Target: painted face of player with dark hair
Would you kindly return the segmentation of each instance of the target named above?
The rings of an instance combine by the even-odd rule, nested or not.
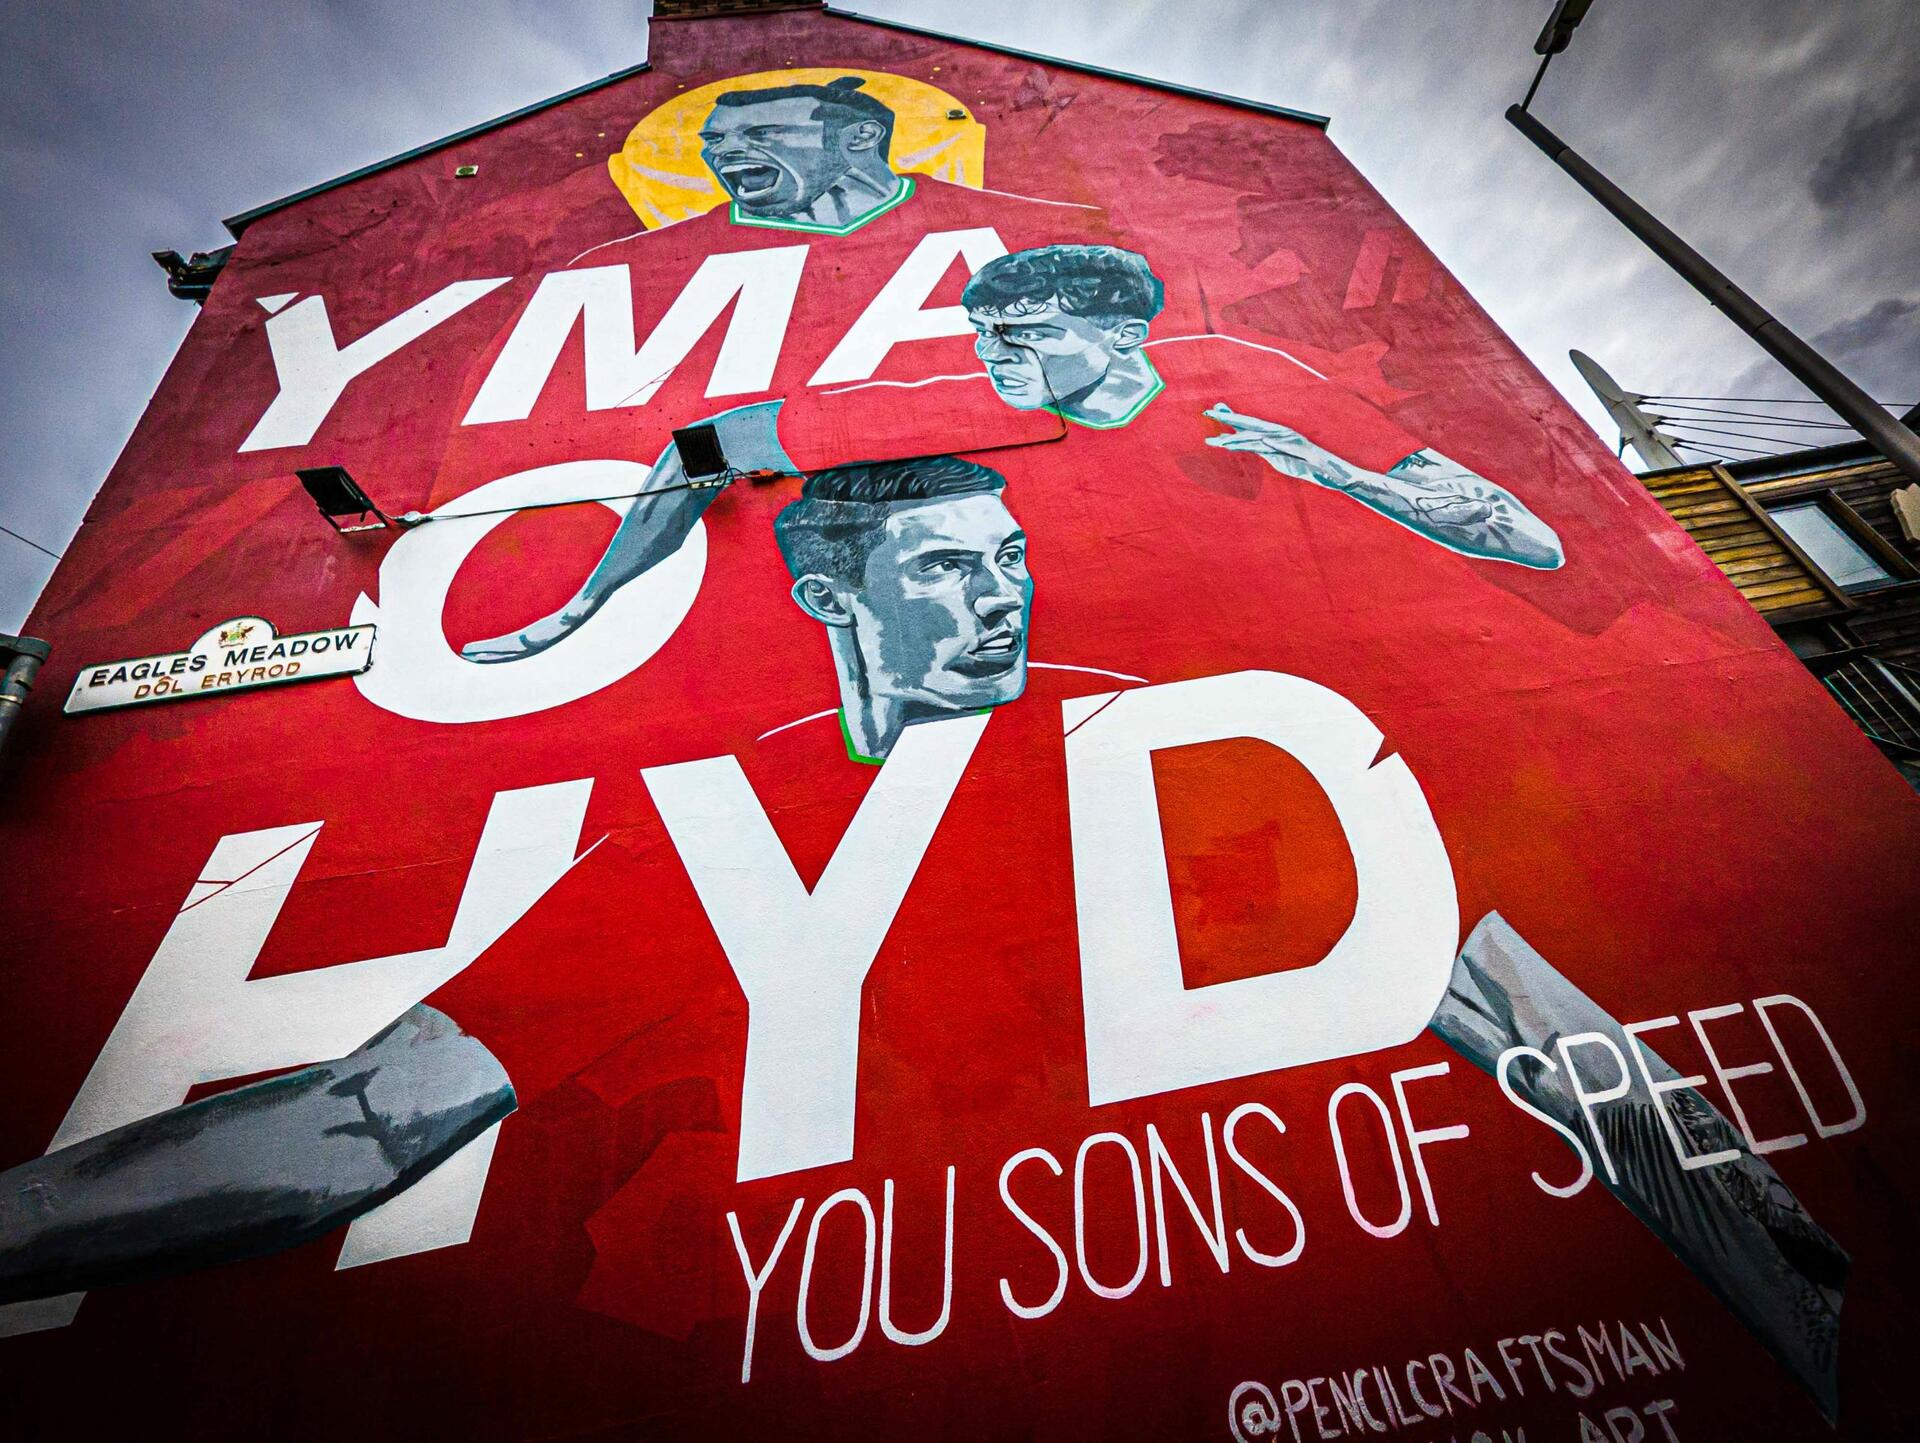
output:
[[[1137,346],[1146,334],[1146,323],[1126,318],[1106,325],[1061,309],[1055,301],[1025,303],[1005,312],[969,310],[969,319],[977,333],[975,352],[986,366],[993,387],[1003,401],[1020,410],[1032,410],[1071,397],[1097,384],[1106,374],[1120,350],[1130,344]]]
[[[715,107],[700,132],[702,158],[741,209],[759,216],[786,217],[807,209],[853,168],[855,151],[874,148],[882,128],[872,120],[839,125],[818,118],[819,101],[803,96]]]
[[[848,594],[843,603],[852,616],[867,679],[874,691],[940,711],[968,711],[1012,701],[1024,691],[1027,665],[1026,633],[1032,595],[1025,536],[998,494],[979,494],[903,504],[892,511],[866,561],[859,591]]]

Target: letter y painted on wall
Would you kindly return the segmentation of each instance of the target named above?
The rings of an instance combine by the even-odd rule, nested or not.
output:
[[[648,769],[642,773],[749,1005],[743,1085],[737,1179],[744,1181],[851,1160],[853,1156],[861,996],[865,979],[989,719],[978,715],[908,726],[875,780],[815,887],[809,893],[737,761],[730,756]]]
[[[262,297],[258,303],[268,311],[267,336],[280,390],[239,448],[241,453],[308,444],[352,380],[511,279],[502,277],[453,283],[342,347],[335,337],[324,297],[313,295],[289,305],[292,295]]]

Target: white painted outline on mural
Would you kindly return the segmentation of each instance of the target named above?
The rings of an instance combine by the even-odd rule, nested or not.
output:
[[[395,543],[380,566],[378,603],[362,592],[350,613],[353,624],[378,622],[381,629],[381,664],[353,679],[366,700],[396,715],[435,723],[471,723],[528,715],[583,698],[624,678],[656,654],[688,615],[703,579],[707,554],[704,528],[697,522],[680,550],[621,590],[562,643],[503,668],[469,661],[448,643],[441,620],[448,591],[468,556],[511,510],[592,496],[624,520],[633,497],[608,495],[641,491],[651,468],[632,461],[584,460],[537,468],[496,479],[433,511],[435,524],[411,530]]]

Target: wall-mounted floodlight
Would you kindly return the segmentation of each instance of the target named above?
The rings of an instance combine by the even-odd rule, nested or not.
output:
[[[339,466],[323,466],[298,470],[296,475],[322,515],[336,531],[345,534],[382,529],[391,523],[345,469]],[[340,517],[355,517],[355,524],[341,525]],[[376,519],[370,522],[366,518],[370,515]]]
[[[672,431],[673,441],[690,489],[709,489],[723,487],[731,480],[731,473],[714,425],[707,423]]]

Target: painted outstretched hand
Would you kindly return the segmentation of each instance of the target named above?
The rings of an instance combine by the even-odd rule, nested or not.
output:
[[[1372,510],[1459,554],[1544,570],[1556,569],[1565,558],[1556,534],[1510,492],[1429,448],[1410,454],[1386,472],[1377,472],[1344,460],[1289,426],[1239,412],[1222,402],[1203,413],[1231,430],[1205,439],[1208,446],[1256,455],[1280,473],[1347,495]]]
[[[1280,473],[1336,490],[1349,491],[1357,478],[1356,471],[1291,427],[1235,411],[1223,402],[1213,406],[1204,413],[1207,417],[1231,428],[1228,434],[1206,437],[1206,444],[1223,449],[1258,455]]]
[[[670,444],[656,461],[643,488],[633,500],[605,554],[577,593],[558,610],[519,630],[465,645],[461,654],[472,663],[503,663],[530,657],[562,641],[589,620],[619,590],[677,552],[723,486],[691,487],[677,447]],[[797,475],[795,466],[780,447],[775,422],[783,402],[771,401],[737,407],[710,418],[730,468],[738,472],[780,471]]]

